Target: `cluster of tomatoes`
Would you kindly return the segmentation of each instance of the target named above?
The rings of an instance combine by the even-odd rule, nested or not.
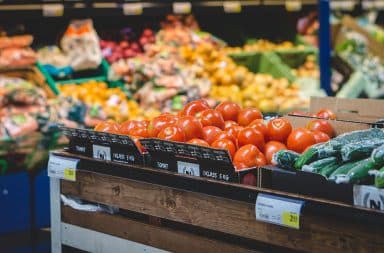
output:
[[[149,121],[128,120],[120,125],[111,121],[101,123],[95,127],[95,131],[102,131],[112,133],[128,135],[134,139],[140,149],[139,138],[159,138],[164,140],[182,142],[209,147],[228,150],[236,170],[271,164],[273,153],[283,149],[288,149],[302,153],[307,147],[319,142],[328,141],[333,135],[333,129],[327,121],[319,119],[311,121],[306,128],[300,128],[292,130],[292,124],[285,118],[276,118],[265,123],[262,113],[258,109],[250,107],[242,108],[236,103],[228,101],[221,103],[212,109],[205,100],[196,100],[189,103],[176,115],[165,112]]]

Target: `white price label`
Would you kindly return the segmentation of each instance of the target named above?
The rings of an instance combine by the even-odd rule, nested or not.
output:
[[[200,176],[200,168],[199,164],[190,163],[186,162],[178,161],[177,164],[178,172],[179,174],[183,174],[195,176]]]
[[[301,0],[286,0],[285,3],[285,7],[287,11],[300,11],[302,9],[302,5]]]
[[[173,5],[173,12],[176,14],[187,14],[191,13],[192,7],[191,3],[189,2],[174,2]]]
[[[71,181],[76,181],[76,173],[77,165],[80,159],[76,159],[58,156],[56,155],[50,154],[48,164],[48,176],[50,177],[68,180]]]
[[[64,6],[61,4],[43,4],[42,6],[42,10],[43,16],[48,17],[56,17],[63,16],[64,10]]]
[[[341,1],[330,1],[330,6],[332,10],[339,10],[352,11],[355,7],[356,4],[355,1],[349,0],[351,1],[345,0]]]
[[[124,15],[141,15],[143,12],[143,8],[142,3],[127,3],[123,4],[123,11]]]
[[[241,3],[238,1],[224,1],[223,4],[224,12],[229,13],[240,13],[242,9]]]
[[[104,160],[110,161],[111,159],[111,148],[109,147],[97,145],[93,145],[93,158]]]
[[[368,208],[373,209],[384,211],[384,189],[379,189],[373,186],[358,185],[354,185],[354,205],[360,206]]]
[[[256,216],[256,220],[263,221],[269,223],[280,225],[292,228],[299,229],[300,227],[300,218],[302,206],[304,205],[304,201],[294,199],[290,199],[276,196],[268,194],[259,193],[256,200],[255,211]]]

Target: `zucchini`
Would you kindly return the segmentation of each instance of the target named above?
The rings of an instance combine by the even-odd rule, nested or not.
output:
[[[358,163],[345,175],[341,175],[337,176],[336,180],[336,183],[350,183],[355,184],[360,183],[369,176],[369,171],[371,170],[375,170],[381,167],[380,166],[380,165],[374,162],[371,158],[368,158],[363,160]]]
[[[371,155],[371,157],[375,162],[380,164],[384,164],[384,145],[383,145],[379,147],[374,150],[373,151]]]
[[[384,144],[384,139],[378,138],[374,139],[365,140],[355,143],[350,143],[343,146],[340,151],[342,159],[344,162],[356,160],[360,160],[366,158],[371,155],[372,151],[376,148]]]
[[[371,175],[375,176],[375,178],[374,183],[377,188],[384,188],[384,167],[383,167],[379,170],[373,170],[369,171],[369,175]]]
[[[272,159],[272,163],[275,164],[280,167],[283,168],[293,169],[295,161],[298,159],[299,155],[299,154],[293,151],[287,150],[280,150],[273,155]]]
[[[302,169],[304,171],[316,173],[320,173],[321,170],[330,165],[334,165],[337,161],[337,158],[335,157],[331,157],[323,159],[310,163],[312,164],[306,165],[304,165]]]
[[[303,166],[312,162],[316,160],[332,156],[336,156],[339,154],[342,147],[350,143],[356,143],[360,141],[374,139],[384,138],[384,132],[380,129],[375,128],[371,128],[371,129],[355,131],[347,133],[340,135],[329,141],[325,143],[316,144],[310,148],[299,157],[295,164],[295,168],[298,169],[302,168]]]
[[[343,164],[336,169],[329,177],[328,179],[333,181],[336,180],[336,179],[338,175],[346,175],[349,171],[350,170],[360,162],[361,161],[353,161],[355,162],[351,162]]]
[[[327,178],[340,166],[340,162],[337,160],[336,160],[332,163],[331,163],[320,170],[319,173],[320,174]]]

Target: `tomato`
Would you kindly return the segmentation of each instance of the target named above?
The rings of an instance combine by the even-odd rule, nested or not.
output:
[[[293,130],[289,136],[287,142],[287,146],[289,150],[292,150],[296,152],[301,153],[308,147],[314,145],[316,142],[314,135],[312,132],[305,128],[298,128],[294,130]]]
[[[141,144],[139,140],[140,140],[140,137],[134,136],[130,136],[131,138],[134,142],[136,146],[142,154],[145,150],[143,146]]]
[[[260,131],[264,136],[264,138],[266,138],[268,134],[268,130],[266,125],[264,124],[264,120],[262,119],[257,119],[253,121],[247,126],[253,128]]]
[[[218,140],[227,139],[231,141],[235,144],[237,143],[237,139],[235,135],[231,134],[232,133],[222,131],[222,132],[215,136],[214,141]]]
[[[209,147],[209,144],[204,140],[195,138],[190,140],[187,143],[195,145],[204,146]]]
[[[115,134],[119,134],[120,131],[119,126],[116,122],[109,120],[110,121],[101,122],[96,125],[94,129],[95,131],[104,132]]]
[[[194,138],[203,138],[203,127],[200,121],[196,118],[192,116],[183,116],[178,119],[176,125],[184,131],[185,135],[185,137],[187,141]]]
[[[231,127],[230,128],[226,130],[226,132],[233,136],[235,136],[237,138],[239,132],[243,129],[245,128],[241,126],[233,126]]]
[[[206,126],[208,127],[203,127],[203,138],[207,143],[211,144],[222,131],[220,128],[213,126]]]
[[[149,137],[157,137],[160,131],[164,128],[168,126],[174,125],[177,121],[177,116],[170,114],[163,114],[156,117],[151,120],[148,126],[148,133]]]
[[[120,124],[120,134],[123,134],[128,135],[130,130],[135,127],[139,125],[140,125],[144,124],[140,121],[136,120],[129,120],[127,121],[126,121]]]
[[[165,140],[171,141],[184,142],[185,140],[185,135],[183,131],[178,127],[174,125],[172,126],[168,126],[164,128],[159,132],[158,137],[159,138]]]
[[[227,139],[220,139],[215,141],[214,141],[211,146],[211,147],[215,148],[228,150],[229,153],[232,159],[234,157],[236,150],[236,146],[231,140]]]
[[[262,119],[263,117],[262,113],[257,109],[255,108],[250,107],[243,109],[239,112],[237,120],[238,124],[242,126],[247,126],[253,121],[256,119]]]
[[[287,148],[283,143],[275,141],[269,141],[265,146],[264,153],[266,160],[268,164],[272,164],[272,158],[275,153],[281,150],[286,150]]]
[[[180,116],[197,116],[195,115],[207,109],[211,109],[210,108],[208,104],[205,100],[195,100],[186,104],[182,110],[180,112]]]
[[[237,126],[238,124],[237,122],[229,120],[228,120],[224,122],[224,130],[226,130],[233,126]]]
[[[257,185],[257,177],[252,173],[248,173],[244,175],[241,181],[241,183],[246,185],[255,186]]]
[[[239,148],[236,152],[233,159],[233,163],[236,171],[240,171],[239,170],[251,168],[257,166],[261,166],[266,165],[265,157],[264,156],[257,147],[251,144],[249,144]]]
[[[335,133],[333,128],[329,121],[322,119],[316,119],[309,122],[308,121],[307,127],[309,130],[314,131],[320,131],[326,134],[331,138],[335,136]]]
[[[327,119],[335,120],[336,118],[336,116],[334,112],[328,109],[322,109],[316,113],[316,116],[320,118]]]
[[[199,117],[201,122],[203,126],[215,126],[221,129],[224,129],[225,123],[224,125],[224,120],[221,114],[217,111],[213,109],[209,109],[202,111]]]
[[[225,101],[221,103],[215,108],[215,109],[220,112],[224,119],[225,120],[227,120],[236,121],[241,108],[237,103],[230,101]]]
[[[138,125],[134,127],[130,130],[128,134],[132,136],[136,136],[140,137],[147,138],[149,137],[148,130],[148,128],[143,124],[139,125]]]
[[[247,127],[245,128],[239,132],[237,137],[238,139],[238,143],[239,147],[249,144],[252,144],[256,146],[259,150],[263,150],[264,148],[265,143],[263,134],[259,131],[253,128]]]
[[[281,118],[276,118],[271,120],[270,120],[267,125],[268,135],[269,140],[273,140],[285,143],[286,140],[292,130],[292,127],[290,123],[287,119]]]
[[[316,141],[316,143],[320,143],[329,141],[330,139],[330,138],[326,133],[319,131],[315,131],[317,130],[313,131],[312,130],[315,139]]]

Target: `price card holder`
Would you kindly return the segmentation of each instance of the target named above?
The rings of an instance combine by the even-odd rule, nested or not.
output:
[[[178,161],[177,164],[177,169],[179,174],[183,174],[195,176],[200,176],[200,165],[198,164],[186,162]]]
[[[241,3],[238,1],[224,1],[223,4],[224,12],[227,13],[240,13],[242,9]]]
[[[142,3],[126,3],[122,5],[123,13],[125,15],[141,15],[143,12],[143,7]]]
[[[64,7],[63,4],[43,4],[42,7],[42,13],[44,17],[58,17],[63,16],[64,11]]]
[[[301,0],[286,0],[285,3],[285,7],[287,11],[292,11],[290,12],[296,11],[300,11],[302,8],[302,4]]]
[[[174,2],[173,5],[173,12],[176,14],[190,14],[192,9],[192,6],[190,2]]]
[[[256,220],[283,226],[298,229],[300,228],[300,222],[301,210],[305,202],[300,200],[293,199],[281,197],[269,194],[259,193],[256,200],[255,211],[256,216]]]
[[[95,158],[97,159],[111,161],[111,148],[106,146],[97,145],[93,145],[93,158]]]
[[[77,165],[79,161],[79,159],[74,159],[50,154],[48,164],[48,176],[50,177],[62,179],[72,181],[76,181],[76,175]]]

